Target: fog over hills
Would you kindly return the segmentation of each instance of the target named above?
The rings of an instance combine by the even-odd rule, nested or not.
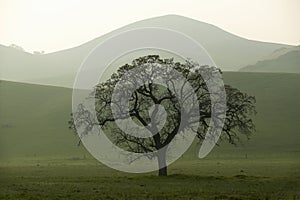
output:
[[[255,64],[253,65],[249,65],[241,69],[240,71],[251,72],[256,72],[287,73],[300,73],[300,46],[295,46],[297,47],[285,48],[281,48],[277,50],[276,50],[270,55],[263,60],[259,61]]]
[[[0,45],[0,79],[11,80],[21,82],[25,82],[68,87],[72,87],[76,73],[81,64],[84,59],[93,48],[106,39],[123,31],[135,28],[148,27],[159,27],[171,29],[181,32],[191,37],[203,45],[218,66],[224,71],[237,71],[246,66],[251,65],[271,54],[277,49],[282,49],[292,47],[287,45],[262,42],[255,41],[242,38],[227,32],[213,25],[177,15],[167,15],[148,19],[136,22],[123,27],[95,39],[76,47],[52,53],[40,55],[31,54],[8,47]],[[97,26],[102,24],[97,24]]]

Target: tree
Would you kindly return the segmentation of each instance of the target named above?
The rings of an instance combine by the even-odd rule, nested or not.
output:
[[[36,55],[41,55],[45,54],[45,51],[33,51],[33,54]]]
[[[11,44],[10,47],[15,49],[19,51],[24,51],[22,52],[26,51],[20,46],[15,44]]]
[[[202,75],[207,73],[210,78],[214,72],[222,72],[214,66],[201,66],[189,60],[184,63],[176,62],[172,59],[162,59],[157,55],[149,55],[133,60],[132,64],[126,64],[119,68],[117,72],[113,74],[110,79],[97,85],[93,94],[95,97],[95,105],[98,122],[96,123],[90,121],[88,116],[83,108],[78,109],[78,112],[73,113],[73,117],[70,121],[70,128],[75,129],[74,120],[79,124],[88,124],[88,128],[96,125],[100,125],[114,143],[119,146],[133,152],[144,153],[158,151],[156,155],[158,159],[159,172],[159,176],[167,176],[166,158],[165,151],[159,151],[173,140],[177,134],[183,131],[194,132],[200,141],[206,139],[205,134],[211,127],[210,122],[213,108],[217,107],[217,100],[213,105],[210,97],[212,97],[206,82]],[[226,117],[222,128],[223,132],[221,138],[227,140],[232,144],[236,144],[239,139],[239,134],[243,134],[248,138],[255,129],[251,116],[255,112],[255,97],[246,94],[226,84],[225,87],[227,104]],[[151,137],[140,138],[133,134],[128,134],[118,125],[120,121],[129,119],[139,126],[144,127],[152,134]],[[164,85],[157,84],[154,80],[163,76]],[[178,74],[171,73],[170,69],[176,70]],[[218,99],[223,99],[226,97],[215,95]],[[159,127],[161,121],[165,121],[163,127]],[[213,125],[217,127],[219,122],[215,121]],[[128,129],[134,133],[135,129]],[[179,75],[185,79],[180,79]],[[91,129],[86,129],[86,133]],[[187,85],[191,86],[191,90]]]

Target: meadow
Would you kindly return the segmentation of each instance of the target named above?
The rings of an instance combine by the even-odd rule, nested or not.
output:
[[[72,90],[68,88],[46,86],[0,81],[0,197],[4,199],[300,199],[300,89],[300,75],[294,74],[250,73],[232,72],[225,72],[224,77],[225,83],[232,85],[243,91],[256,96],[258,113],[254,118],[257,130],[252,136],[250,140],[241,137],[242,142],[236,146],[229,145],[222,141],[205,159],[196,158],[200,147],[196,142],[179,160],[169,166],[169,177],[158,177],[156,172],[144,174],[129,174],[110,169],[92,158],[83,146],[77,146],[78,138],[68,127],[67,123],[71,112],[71,96]]]

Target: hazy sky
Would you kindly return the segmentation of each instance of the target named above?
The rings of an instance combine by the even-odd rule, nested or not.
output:
[[[22,46],[26,51],[43,50],[47,52],[51,52],[76,46],[95,38],[115,29],[133,22],[152,17],[169,14],[177,14],[213,24],[227,31],[246,38],[250,39],[296,45],[300,45],[300,0],[251,0],[247,1],[237,0],[154,0],[147,1],[141,0],[107,0],[103,1],[81,0],[0,0],[0,44],[9,45],[13,43]]]

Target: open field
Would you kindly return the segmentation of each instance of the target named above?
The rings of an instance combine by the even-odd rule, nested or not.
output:
[[[188,161],[181,160],[171,165],[169,170],[170,176],[166,177],[157,177],[155,173],[145,174],[128,174],[115,171],[106,167],[91,159],[74,161],[66,160],[51,160],[43,161],[39,160],[28,162],[24,165],[1,165],[0,199],[56,199],[60,198],[73,199],[300,199],[300,181],[299,162],[296,161],[296,157],[290,158],[283,157],[275,159],[230,158],[224,159],[209,158],[204,160]]]
[[[56,199],[60,198],[71,199],[300,199],[300,89],[300,75],[294,74],[233,73],[224,73],[225,82],[237,87],[241,90],[256,96],[258,114],[254,118],[257,130],[248,142],[243,138],[243,143],[236,147],[221,143],[220,147],[216,147],[210,155],[204,159],[197,159],[199,146],[195,144],[185,153],[181,159],[169,166],[169,177],[157,177],[155,172],[147,174],[129,174],[116,171],[101,164],[90,156],[83,146],[77,146],[78,139],[67,127],[67,123],[71,110],[71,89],[55,87],[25,84],[1,81],[0,88],[0,199]]]

